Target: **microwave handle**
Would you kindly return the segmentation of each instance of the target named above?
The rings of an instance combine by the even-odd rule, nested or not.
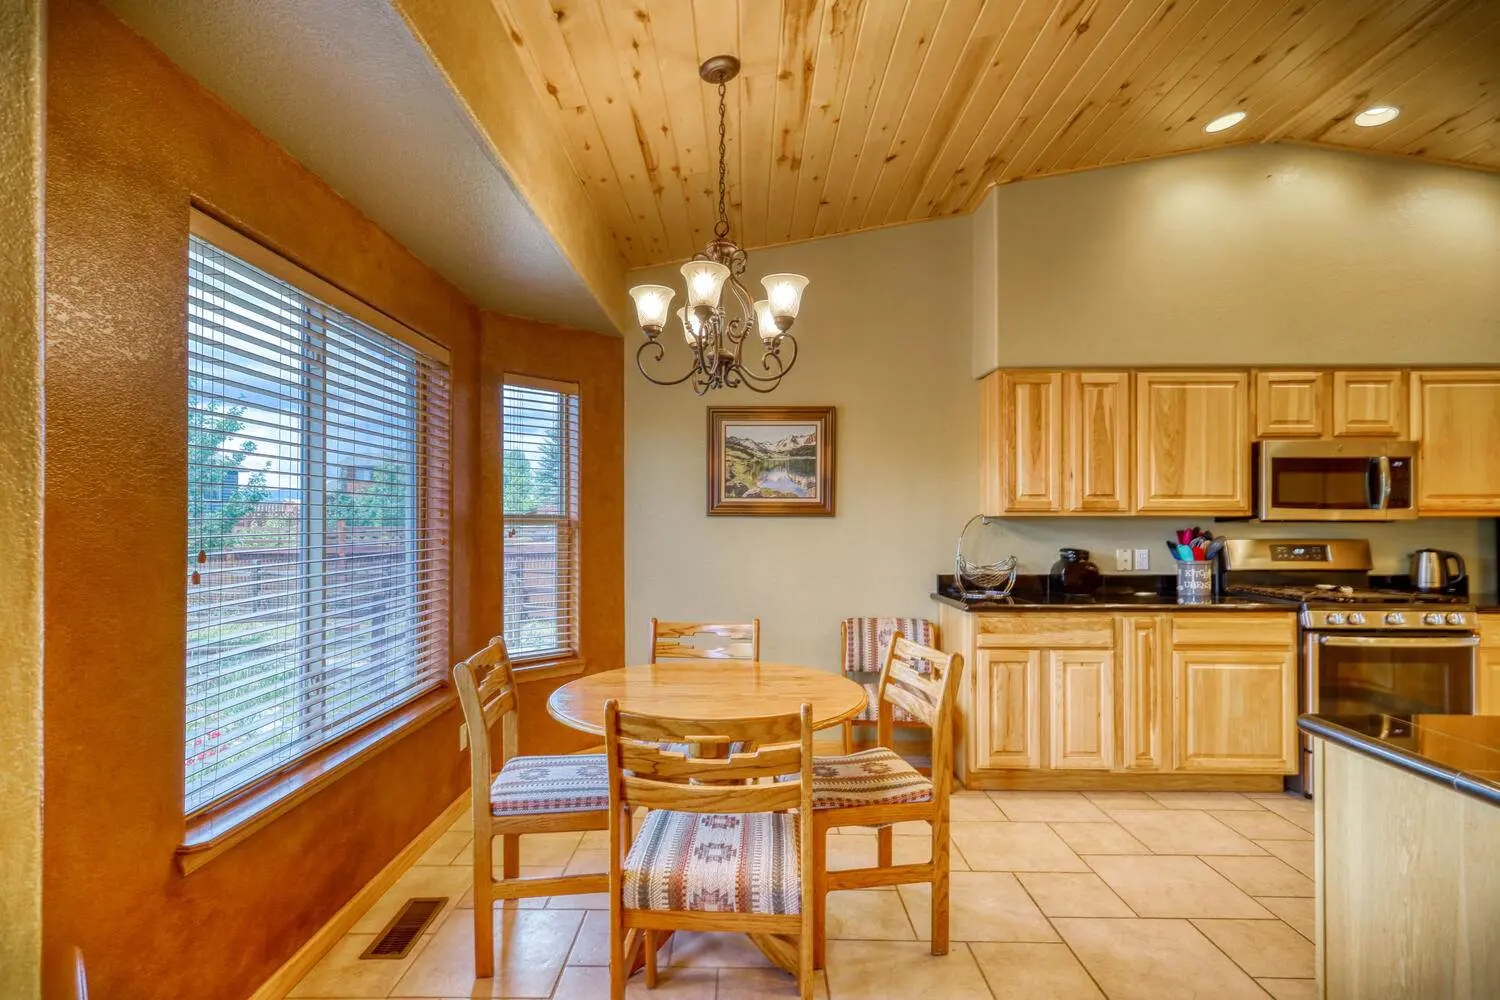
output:
[[[1390,460],[1388,456],[1379,456],[1371,460],[1378,473],[1378,492],[1376,500],[1370,505],[1371,509],[1383,511],[1388,510],[1390,498],[1392,491],[1392,477]]]

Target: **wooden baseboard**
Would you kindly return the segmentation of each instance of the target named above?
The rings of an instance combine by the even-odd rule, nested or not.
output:
[[[1270,792],[1283,790],[1283,777],[1279,775],[1148,774],[1126,774],[1109,772],[1089,773],[1036,770],[970,772],[964,784],[966,788],[981,790],[1064,790],[1087,791],[1215,791]]]
[[[410,842],[342,907],[281,967],[250,996],[247,1000],[281,1000],[353,926],[366,911],[393,886],[400,876],[420,858],[468,807],[469,793],[465,791]]]

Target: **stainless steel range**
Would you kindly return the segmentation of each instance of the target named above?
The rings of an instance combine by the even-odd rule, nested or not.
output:
[[[1476,610],[1458,596],[1372,588],[1369,581],[1371,562],[1368,541],[1357,539],[1295,540],[1241,539],[1225,543],[1222,586],[1225,593],[1300,605],[1302,679],[1299,710],[1339,715],[1384,715],[1407,720],[1416,713],[1473,713],[1478,638]],[[1311,740],[1302,735],[1300,773],[1293,787],[1311,796]]]

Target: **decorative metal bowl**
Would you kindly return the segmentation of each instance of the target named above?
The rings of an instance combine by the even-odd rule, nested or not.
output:
[[[970,540],[971,549],[976,542],[970,534],[976,523],[985,526],[997,523],[999,519],[977,514],[965,526],[959,537],[955,553],[955,580],[961,599],[975,599],[1005,597],[1009,595],[1014,585],[1017,573],[1018,561],[1016,556],[1010,555],[990,561],[971,561],[966,554],[966,540]]]

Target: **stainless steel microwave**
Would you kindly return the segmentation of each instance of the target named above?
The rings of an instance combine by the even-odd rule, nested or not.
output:
[[[1265,521],[1384,521],[1416,518],[1416,443],[1351,439],[1339,441],[1264,441],[1259,447],[1257,513]]]

